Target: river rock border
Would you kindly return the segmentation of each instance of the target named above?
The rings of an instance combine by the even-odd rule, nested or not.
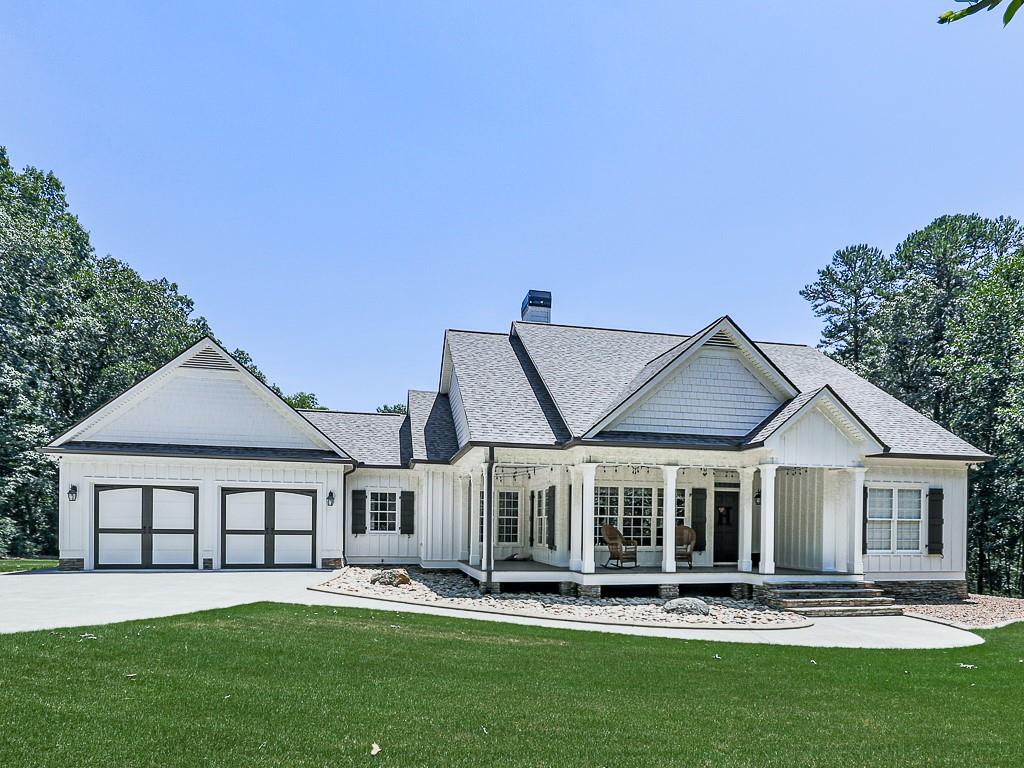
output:
[[[655,597],[630,597],[590,598],[550,593],[525,592],[481,594],[475,582],[460,571],[428,571],[411,567],[406,569],[412,584],[395,587],[369,583],[371,578],[381,568],[349,566],[334,573],[329,581],[309,589],[359,598],[381,600],[396,603],[550,620],[628,626],[699,629],[764,630],[794,629],[811,626],[813,622],[797,614],[770,608],[752,601],[723,597],[702,597],[711,607],[709,616],[667,614],[661,608],[668,600]]]

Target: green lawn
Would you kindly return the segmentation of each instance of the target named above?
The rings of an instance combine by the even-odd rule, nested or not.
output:
[[[0,574],[17,571],[21,571],[43,569],[56,568],[58,564],[57,559],[6,559],[0,558]]]
[[[85,629],[0,636],[0,766],[511,766],[960,766],[1019,765],[1024,751],[1024,623],[986,633],[986,645],[949,651],[873,651],[808,649],[639,638],[382,612],[267,604]],[[375,740],[384,750],[374,758],[368,753]]]

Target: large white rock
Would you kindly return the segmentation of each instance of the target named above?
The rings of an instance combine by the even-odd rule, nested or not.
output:
[[[710,606],[705,602],[699,598],[687,597],[681,597],[669,601],[663,605],[663,610],[671,613],[697,615],[710,615]]]

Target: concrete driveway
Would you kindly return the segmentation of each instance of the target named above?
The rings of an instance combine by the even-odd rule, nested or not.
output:
[[[264,601],[311,605],[369,608],[407,613],[428,613],[469,619],[644,636],[824,647],[907,648],[942,648],[974,645],[983,642],[977,635],[956,628],[909,617],[818,618],[812,627],[778,630],[708,630],[626,627],[495,615],[426,606],[413,606],[311,591],[307,588],[328,581],[329,572],[291,571],[140,572],[91,572],[65,573],[38,571],[0,576],[0,633],[90,625],[158,617]]]

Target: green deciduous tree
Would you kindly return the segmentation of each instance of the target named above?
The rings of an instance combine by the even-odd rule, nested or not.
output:
[[[386,404],[378,406],[376,410],[377,413],[386,414],[407,414],[407,405],[400,403],[390,405]]]
[[[53,175],[29,167],[20,173],[12,169],[6,151],[0,147],[0,554],[56,553],[57,472],[53,460],[35,451],[87,413],[151,372],[211,330],[205,319],[195,315],[193,301],[168,280],[146,280],[123,261],[94,255],[87,233],[69,209],[61,182]],[[308,392],[294,396],[306,407],[317,399]],[[238,349],[237,354],[262,377],[247,354]]]
[[[970,3],[968,7],[958,11],[949,10],[939,15],[938,23],[945,24],[960,20],[983,10],[990,11],[1001,5],[1003,0],[957,0],[961,2],[966,2]],[[1002,19],[1004,26],[1008,25],[1022,5],[1024,5],[1024,0],[1011,0],[1005,7]]]
[[[972,474],[969,516],[970,571],[979,591],[1024,590],[1021,498],[1024,463],[1024,241],[1024,229],[1012,218],[987,219],[973,214],[941,217],[906,238],[890,257],[852,260],[835,255],[832,264],[819,272],[819,280],[801,292],[825,320],[821,344],[832,356],[855,368],[874,383],[995,457]],[[864,314],[850,312],[864,284],[878,287],[878,293]],[[855,362],[852,349],[860,349]]]

